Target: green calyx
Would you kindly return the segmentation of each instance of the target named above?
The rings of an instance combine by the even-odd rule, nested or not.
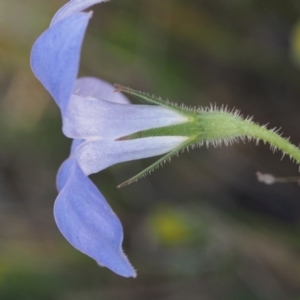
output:
[[[267,129],[266,126],[261,126],[255,123],[249,118],[244,119],[238,111],[228,111],[225,107],[218,108],[213,106],[209,108],[195,110],[169,103],[143,93],[118,85],[116,91],[120,91],[128,93],[138,97],[149,104],[154,104],[163,106],[175,111],[180,114],[186,117],[187,121],[183,123],[175,125],[155,128],[135,133],[118,139],[119,140],[125,140],[158,136],[184,136],[189,138],[184,142],[137,175],[119,185],[118,187],[124,186],[133,182],[149,173],[179,152],[191,146],[213,145],[216,146],[232,144],[239,140],[254,140],[258,142],[260,140],[266,143],[269,143],[273,151],[279,149],[285,154],[289,155],[291,159],[300,164],[300,149],[292,144],[286,139],[282,137],[275,129]]]

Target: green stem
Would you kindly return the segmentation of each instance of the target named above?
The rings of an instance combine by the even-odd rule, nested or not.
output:
[[[233,141],[237,138],[245,138],[259,140],[269,143],[272,148],[281,150],[285,154],[287,154],[299,164],[300,164],[300,149],[281,136],[274,130],[267,129],[265,126],[260,126],[249,120],[244,120],[236,114],[219,111],[207,111],[199,114],[199,118],[198,120],[200,129],[199,140],[200,142],[218,143],[222,141],[227,142]]]

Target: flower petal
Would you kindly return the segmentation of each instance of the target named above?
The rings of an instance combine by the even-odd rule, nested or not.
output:
[[[121,247],[123,239],[123,232],[121,223],[108,204],[103,196],[89,178],[85,176],[80,168],[74,159],[70,159],[70,164],[72,167],[68,181],[57,197],[54,207],[54,214],[57,225],[64,236],[75,248],[96,260],[100,264],[108,268],[121,276],[130,277],[136,277],[135,271],[124,254]]]
[[[54,16],[51,22],[50,26],[54,25],[61,20],[73,14],[80,12],[93,5],[102,2],[107,1],[105,0],[71,0],[58,10]]]
[[[93,77],[82,77],[77,79],[74,86],[73,93],[80,96],[85,97],[89,97],[121,104],[126,104],[130,103],[128,99],[120,92],[114,92],[116,88],[112,85],[103,80]]]
[[[80,54],[81,47],[87,25],[92,13],[77,13],[63,20],[45,31],[37,40],[33,46],[31,54],[31,66],[35,75],[49,92],[63,112],[64,112],[68,104],[77,75],[79,66]]]
[[[59,193],[62,189],[63,189],[69,178],[71,174],[73,169],[74,161],[73,159],[69,157],[69,158],[64,161],[60,167],[57,174],[56,179],[56,186]]]
[[[74,159],[73,161],[72,157],[76,149],[79,145],[85,141],[86,140],[74,139],[71,146],[71,150],[70,157],[63,162],[58,171],[56,178],[56,186],[59,193],[65,185],[72,171],[73,167]]]
[[[66,136],[73,138],[85,139],[89,138],[108,137],[112,139],[122,137],[140,131],[148,129],[172,125],[182,123],[188,121],[186,117],[168,108],[160,106],[144,105],[120,104],[93,98],[86,98],[72,94],[67,111],[63,116],[63,131]],[[107,90],[107,95],[102,97],[110,99],[111,93]]]
[[[118,163],[133,160],[160,155],[168,152],[175,148],[180,144],[188,139],[187,137],[175,136],[164,136],[162,137],[150,137],[138,139],[119,141],[115,141],[106,139],[102,140],[88,140],[76,148],[74,155],[84,173],[87,175],[98,172],[108,167]]]

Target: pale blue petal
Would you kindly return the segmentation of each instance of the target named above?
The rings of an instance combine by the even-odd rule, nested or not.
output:
[[[76,148],[86,140],[80,139],[74,139],[72,142],[71,146],[70,155],[71,157],[75,152]]]
[[[63,20],[45,31],[37,40],[33,46],[31,54],[31,66],[35,75],[49,92],[63,112],[64,112],[68,104],[77,75],[79,66],[81,47],[87,25],[91,15],[90,13],[78,13]]]
[[[76,149],[79,145],[85,141],[85,140],[74,139],[71,146],[71,150],[70,157],[63,162],[58,171],[56,178],[56,186],[59,193],[65,185],[72,171],[74,161],[72,158],[73,155]]]
[[[76,80],[73,92],[75,94],[84,97],[89,97],[121,104],[130,104],[129,100],[120,92],[113,92],[117,89],[113,85],[103,80],[93,77],[82,77]]]
[[[174,136],[165,136],[161,137],[150,137],[130,140],[116,141],[106,139],[102,140],[88,140],[76,148],[74,155],[84,173],[87,175],[98,172],[108,167],[118,163],[133,160],[164,154],[172,150],[188,139],[188,137]]]
[[[70,157],[64,161],[61,165],[58,171],[56,178],[56,186],[59,193],[62,189],[63,189],[69,178],[71,174],[73,169],[74,159],[71,157]]]
[[[172,125],[182,123],[187,121],[187,117],[184,116],[171,109],[162,106],[123,104],[115,103],[93,98],[86,98],[72,94],[67,111],[63,117],[63,131],[65,135],[71,138],[87,139],[88,138],[103,138],[108,137],[113,139],[121,137],[140,131],[148,129]],[[110,99],[113,88],[111,92],[107,91],[107,95],[103,94],[103,98]]]
[[[96,260],[99,264],[108,268],[119,275],[127,277],[136,277],[135,271],[124,254],[121,247],[123,239],[123,232],[121,223],[108,204],[103,196],[89,178],[85,176],[75,161],[71,158],[72,169],[68,180],[56,199],[54,207],[54,214],[57,225],[63,235],[75,248]]]
[[[52,26],[61,20],[75,13],[81,12],[82,11],[95,4],[106,1],[107,0],[71,0],[58,10],[56,14],[54,16],[51,22],[51,26]]]

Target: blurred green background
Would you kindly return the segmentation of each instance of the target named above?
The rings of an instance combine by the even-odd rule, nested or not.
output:
[[[53,219],[52,208],[56,196],[55,177],[60,164],[68,156],[70,141],[62,135],[60,114],[52,99],[32,74],[29,65],[30,48],[38,35],[46,29],[53,15],[67,1],[57,0],[0,0],[0,299],[109,300],[179,300],[300,299],[300,187],[294,183],[267,186],[257,181],[255,173],[259,171],[280,176],[299,176],[298,167],[286,157],[281,160],[281,153],[271,153],[268,145],[250,143],[218,148],[202,148],[185,153],[151,175],[130,186],[118,190],[116,186],[152,163],[156,158],[124,163],[110,168],[92,177],[122,221],[125,234],[124,249],[138,272],[137,279],[124,279],[103,268],[71,247],[60,234]],[[300,100],[300,2],[295,0],[115,0],[93,7],[94,14],[87,32],[82,54],[80,75],[96,76],[113,83],[118,83],[190,106],[206,106],[212,103],[240,109],[244,115],[253,115],[256,122],[279,128],[298,146],[300,139],[299,121]]]

